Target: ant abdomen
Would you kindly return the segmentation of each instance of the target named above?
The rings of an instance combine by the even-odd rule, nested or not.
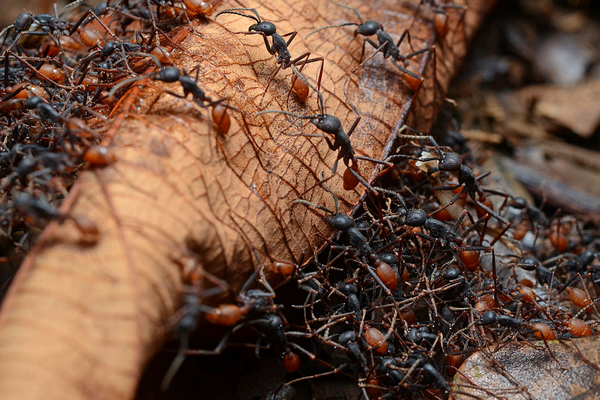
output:
[[[221,104],[218,104],[212,107],[212,120],[216,125],[220,133],[224,135],[228,133],[231,125],[231,121],[226,107]]]

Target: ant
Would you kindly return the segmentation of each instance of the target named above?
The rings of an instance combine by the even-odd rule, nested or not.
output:
[[[379,22],[371,20],[364,22],[360,14],[357,9],[352,7],[329,0],[332,3],[341,7],[354,11],[360,23],[352,22],[322,27],[308,34],[307,37],[322,30],[337,27],[349,26],[353,25],[358,27],[354,32],[355,37],[359,34],[365,38],[363,42],[360,60],[364,57],[366,43],[368,43],[376,49],[375,53],[353,70],[353,74],[380,51],[385,59],[391,58],[394,64],[404,75],[405,80],[416,95],[424,79],[420,76],[397,64],[398,60],[406,65],[408,59],[432,50],[429,48],[415,51],[405,56],[401,54],[399,47],[407,36],[410,44],[410,34],[408,29],[404,31],[397,43],[395,43],[392,37],[387,33]],[[377,37],[378,43],[373,42],[369,37],[374,35]]]
[[[293,372],[299,367],[300,361],[298,356],[290,350],[291,345],[287,340],[285,328],[286,322],[284,318],[280,313],[280,307],[274,303],[275,293],[265,278],[262,264],[247,280],[236,299],[238,304],[223,304],[213,309],[200,303],[200,298],[196,292],[184,297],[184,304],[178,320],[174,325],[173,330],[180,333],[181,337],[180,347],[177,356],[163,379],[162,386],[163,390],[167,389],[172,379],[183,362],[186,355],[218,355],[230,344],[229,339],[232,334],[244,326],[249,326],[268,339],[269,346],[282,361],[284,368],[289,372]],[[214,350],[188,350],[189,336],[197,326],[197,320],[200,312],[206,312],[206,320],[213,324],[231,327]],[[265,290],[257,289],[250,289],[250,285],[258,280],[262,284]],[[255,347],[257,351],[263,347],[248,344],[247,347]]]
[[[389,165],[389,163],[369,157],[355,155],[355,151],[350,141],[350,137],[358,125],[362,117],[359,115],[346,134],[340,119],[332,115],[324,113],[324,105],[322,94],[306,81],[304,82],[317,92],[321,114],[312,116],[301,116],[288,112],[280,110],[267,110],[258,112],[256,116],[269,113],[277,113],[292,116],[296,118],[309,120],[317,129],[334,137],[333,143],[326,135],[324,137],[331,151],[339,151],[332,168],[332,177],[337,171],[338,161],[342,159],[347,168],[344,174],[344,186],[354,188],[358,181],[377,196],[378,191],[374,188],[357,172],[358,168],[358,159],[370,161],[381,164]],[[315,137],[323,137],[322,135],[303,134],[300,136]]]
[[[324,219],[331,227],[339,232],[346,232],[350,246],[346,246],[340,247],[344,251],[334,259],[328,260],[328,265],[332,263],[340,256],[349,251],[360,258],[354,260],[369,273],[382,289],[391,299],[397,313],[400,314],[399,307],[393,296],[393,292],[399,287],[398,271],[384,261],[380,260],[370,245],[368,240],[357,228],[353,218],[345,214],[338,212],[338,198],[326,184],[321,182],[325,189],[333,196],[335,207],[335,212],[302,199],[298,199],[292,203],[292,209],[295,204],[303,204],[307,206],[316,208],[329,214]],[[345,286],[342,293],[347,292],[350,303],[348,305],[351,312],[355,312],[359,311],[359,302],[355,292],[356,287],[353,285],[349,286]],[[372,262],[375,268],[370,266],[367,261]],[[332,246],[332,248],[340,248],[339,246]]]
[[[13,200],[15,208],[25,214],[29,219],[34,221],[43,220],[56,220],[62,223],[68,219],[72,220],[75,224],[79,231],[89,239],[96,240],[99,234],[99,230],[93,222],[84,217],[76,217],[60,212],[45,199],[43,197],[37,198],[25,192],[18,192],[13,194]]]
[[[288,49],[291,43],[298,33],[297,31],[290,32],[280,36],[276,31],[276,26],[273,22],[262,21],[256,9],[252,8],[233,8],[222,11],[215,15],[215,21],[221,14],[233,14],[254,20],[257,22],[249,27],[247,32],[234,32],[237,34],[244,34],[248,35],[257,34],[262,35],[267,51],[272,55],[277,54],[277,60],[278,68],[271,74],[264,92],[265,94],[277,74],[282,69],[291,68],[296,75],[302,79],[298,82],[295,76],[292,82],[292,87],[299,93],[303,94],[298,96],[302,102],[306,101],[308,94],[308,90],[303,84],[305,80],[301,72],[304,67],[308,64],[317,62],[321,62],[320,70],[317,82],[317,87],[319,91],[320,89],[324,63],[323,57],[310,58],[311,52],[306,52],[299,56],[293,59]],[[239,12],[237,11],[252,11],[256,17]],[[272,44],[269,43],[267,37],[272,37]],[[287,36],[291,37],[287,41],[283,38]],[[300,71],[296,68],[300,66]]]
[[[29,12],[24,12],[17,16],[17,17],[12,25],[10,25],[0,32],[0,37],[7,36],[11,29],[14,29],[13,37],[13,41],[9,48],[3,52],[3,56],[9,51],[18,43],[21,36],[24,35],[44,36],[56,34],[61,34],[71,35],[76,29],[76,27],[74,28],[67,22],[49,14],[41,14],[35,15]],[[42,30],[29,31],[29,30],[34,23]],[[4,40],[2,44],[0,47],[4,47]]]
[[[195,79],[191,78],[187,71],[183,70],[183,75],[177,67],[165,67],[159,71],[149,75],[152,79],[168,83],[178,82],[182,87],[184,94],[182,95],[168,90],[164,90],[153,100],[148,109],[149,111],[159,99],[162,93],[167,93],[177,98],[186,99],[191,93],[193,102],[202,108],[207,108],[212,107],[212,113],[213,119],[222,134],[226,134],[230,126],[230,120],[226,110],[227,108],[238,111],[238,109],[230,105],[222,104],[226,99],[213,100],[199,87],[198,82],[199,67],[196,67],[196,75]],[[113,97],[116,92],[124,86],[136,81],[149,77],[146,75],[127,79],[114,86],[110,92],[108,97]]]
[[[477,206],[500,222],[506,226],[496,237],[491,244],[492,246],[498,240],[511,225],[511,223],[502,217],[482,202],[486,200],[484,192],[486,192],[497,195],[506,196],[505,194],[495,191],[487,189],[482,189],[479,180],[489,175],[489,172],[477,177],[471,168],[464,164],[460,155],[454,152],[445,152],[441,150],[434,138],[430,135],[426,135],[405,125],[400,130],[398,135],[400,138],[413,139],[427,139],[432,143],[440,157],[427,157],[418,159],[411,156],[403,155],[394,155],[388,158],[386,161],[396,158],[409,158],[423,162],[434,161],[438,162],[437,167],[431,167],[428,171],[428,176],[440,171],[447,172],[458,172],[458,184],[449,186],[440,186],[432,188],[435,190],[454,190],[462,187],[462,189],[444,206],[436,210],[435,213],[442,211],[452,205],[464,194],[468,194],[469,196]],[[419,135],[406,135],[401,133],[406,130],[411,130]]]

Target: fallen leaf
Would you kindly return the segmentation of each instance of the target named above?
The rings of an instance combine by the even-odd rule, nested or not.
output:
[[[473,355],[463,363],[455,379],[458,390],[468,393],[468,395],[460,395],[459,398],[471,398],[475,396],[481,399],[501,398],[520,399],[600,399],[598,365],[600,363],[599,340],[598,336],[574,340],[572,342],[556,341],[548,342],[548,348],[540,341],[529,343],[512,343],[496,351],[491,349]]]
[[[530,104],[534,104],[533,111],[533,117],[544,121],[552,125],[547,129],[567,128],[583,138],[590,138],[596,130],[600,122],[600,107],[595,100],[600,93],[600,79],[589,82],[583,82],[573,86],[566,86],[558,87],[551,85],[540,85],[527,87],[519,91],[516,95],[523,101]]]

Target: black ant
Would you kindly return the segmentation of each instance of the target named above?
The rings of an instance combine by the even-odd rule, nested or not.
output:
[[[213,100],[207,96],[204,90],[202,90],[198,84],[199,67],[196,67],[196,79],[191,78],[187,71],[183,70],[183,75],[178,68],[172,67],[166,67],[153,74],[126,79],[113,87],[108,96],[113,97],[116,92],[121,88],[133,82],[150,77],[155,80],[170,83],[178,82],[181,86],[184,93],[183,95],[167,90],[163,90],[153,101],[149,107],[149,111],[159,99],[162,93],[167,93],[178,98],[185,99],[191,94],[193,102],[202,108],[206,108],[213,107],[212,113],[213,119],[222,134],[226,134],[229,129],[230,120],[226,111],[227,108],[237,111],[237,108],[223,103],[226,99]]]
[[[295,204],[303,204],[329,213],[324,219],[331,227],[339,232],[346,232],[350,246],[331,246],[344,251],[338,256],[328,261],[328,264],[335,262],[338,257],[348,252],[358,255],[354,260],[357,264],[366,269],[382,289],[391,299],[397,313],[400,314],[399,308],[397,303],[393,297],[393,293],[398,287],[399,280],[398,275],[398,271],[384,261],[380,260],[375,252],[370,245],[368,240],[356,227],[354,219],[348,215],[338,212],[338,198],[326,184],[321,182],[325,189],[333,196],[335,207],[335,212],[302,199],[295,200],[292,204],[292,209]],[[352,303],[348,305],[351,309],[351,312],[356,312],[359,301],[355,293],[352,293],[352,286],[344,288],[349,292],[348,297]],[[372,262],[375,268],[371,267],[367,262]]]
[[[404,31],[397,43],[395,43],[392,37],[387,33],[379,22],[371,20],[363,22],[360,14],[356,8],[351,7],[329,0],[331,2],[339,6],[353,11],[357,16],[360,23],[353,22],[327,26],[318,29],[310,33],[307,37],[316,32],[333,27],[353,26],[358,26],[354,33],[354,37],[359,34],[365,37],[363,42],[360,60],[363,60],[365,49],[365,44],[368,43],[376,49],[375,53],[353,70],[355,72],[379,52],[382,52],[384,59],[391,58],[394,64],[404,75],[405,80],[415,94],[417,93],[424,79],[420,76],[397,64],[398,60],[405,64],[407,60],[413,57],[432,50],[429,48],[415,51],[405,56],[401,54],[399,47],[406,37],[410,40],[410,35],[407,29]],[[373,35],[377,36],[378,44],[368,37]]]
[[[350,137],[358,125],[362,117],[359,115],[352,125],[347,134],[343,128],[340,119],[332,115],[324,113],[324,106],[322,94],[306,81],[305,83],[315,90],[318,96],[319,104],[321,110],[321,114],[314,116],[301,116],[288,112],[280,110],[267,110],[259,112],[255,115],[260,115],[270,113],[275,113],[287,115],[302,119],[307,119],[319,130],[334,137],[333,143],[326,135],[324,137],[331,151],[339,151],[332,168],[332,177],[337,171],[338,162],[341,158],[348,169],[344,174],[344,184],[346,187],[353,188],[360,182],[373,193],[377,195],[378,191],[374,188],[357,172],[358,168],[358,159],[370,161],[381,164],[388,165],[390,163],[368,157],[360,156],[355,156],[355,151],[350,141]],[[300,136],[315,137],[323,137],[322,135],[303,134]]]
[[[335,207],[335,212],[321,206],[319,206],[305,200],[299,199],[295,200],[292,204],[292,211],[295,204],[303,204],[307,206],[313,207],[326,212],[329,214],[324,219],[332,228],[340,232],[346,232],[351,248],[353,249],[363,258],[369,259],[375,257],[374,252],[371,248],[366,237],[356,228],[354,219],[348,215],[338,212],[338,198],[329,188],[324,182],[323,185],[333,196]]]
[[[408,158],[424,162],[431,161],[438,161],[438,166],[429,168],[428,173],[430,175],[440,171],[447,172],[458,172],[458,184],[450,186],[440,186],[432,188],[435,190],[454,190],[462,187],[461,191],[454,196],[446,205],[436,210],[435,213],[442,211],[452,205],[466,192],[469,196],[478,207],[506,226],[493,241],[492,245],[497,241],[510,226],[510,222],[499,215],[488,206],[482,203],[480,199],[485,200],[484,192],[498,195],[507,196],[505,194],[487,189],[482,189],[479,180],[490,174],[489,172],[478,177],[476,177],[472,169],[463,163],[462,158],[458,153],[442,151],[433,137],[429,135],[423,135],[422,133],[404,125],[401,129],[398,135],[400,138],[415,139],[427,139],[432,143],[439,155],[438,157],[427,157],[418,159],[411,156],[403,155],[394,155],[385,160],[388,161],[397,158]],[[406,135],[401,133],[408,129],[420,135]]]
[[[257,23],[252,25],[248,28],[248,32],[234,32],[237,34],[257,34],[262,35],[267,51],[272,55],[277,54],[277,60],[278,67],[271,75],[265,89],[265,93],[277,74],[282,69],[291,68],[297,76],[303,78],[301,71],[307,64],[321,62],[320,72],[317,81],[317,87],[319,91],[323,72],[324,61],[323,57],[310,58],[311,52],[307,52],[293,59],[288,49],[291,43],[297,34],[297,31],[290,32],[280,36],[276,31],[276,25],[271,22],[266,21],[262,21],[257,11],[253,8],[232,8],[220,12],[214,16],[215,21],[222,14],[233,14],[254,20]],[[292,82],[292,87],[299,92],[306,92],[306,95],[299,95],[300,100],[304,102],[308,96],[308,92],[302,83],[303,79],[298,82],[295,76]],[[252,11],[256,17],[239,12],[237,11]],[[272,37],[272,44],[269,43],[267,37]],[[283,38],[287,36],[291,36],[287,41]],[[300,71],[296,68],[300,66]]]
[[[9,51],[18,43],[21,36],[24,35],[44,36],[58,34],[63,34],[70,35],[75,31],[76,27],[74,28],[67,22],[49,14],[39,14],[35,15],[29,12],[23,12],[17,17],[12,25],[10,25],[0,32],[0,37],[7,35],[10,30],[14,28],[13,38],[13,42],[9,48],[3,53],[3,56]],[[41,30],[29,31],[29,30],[34,23],[41,28]],[[4,43],[0,47],[3,47]]]

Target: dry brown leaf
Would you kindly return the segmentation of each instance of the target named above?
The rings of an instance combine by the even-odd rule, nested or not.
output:
[[[298,197],[333,208],[332,197],[316,185],[320,172],[329,177],[336,154],[330,151],[324,139],[294,135],[316,132],[309,124],[280,115],[255,116],[267,79],[276,66],[275,59],[267,54],[261,37],[236,35],[231,32],[248,30],[249,20],[230,15],[198,24],[202,38],[185,28],[175,37],[188,52],[177,55],[176,65],[189,70],[199,65],[201,87],[215,98],[225,98],[244,113],[250,132],[243,131],[241,114],[232,112],[232,131],[224,137],[209,129],[205,114],[190,102],[164,95],[149,113],[147,107],[159,93],[160,85],[150,80],[127,96],[107,138],[118,161],[109,167],[82,174],[64,207],[73,215],[90,217],[100,228],[100,240],[94,244],[85,244],[71,221],[49,227],[21,269],[6,300],[0,320],[0,391],[3,399],[130,399],[146,362],[162,344],[170,328],[169,321],[178,306],[181,290],[181,264],[192,253],[209,272],[227,280],[235,291],[244,282],[255,264],[249,248],[251,244],[265,266],[274,260],[291,260],[299,264],[311,258],[323,239],[329,232],[323,220],[300,205],[295,208],[296,221],[291,219],[290,205]],[[356,1],[364,19],[377,19],[396,37],[409,27],[415,49],[436,45],[436,50],[411,60],[408,67],[426,78],[418,97],[411,106],[407,88],[395,66],[377,56],[355,75],[348,86],[349,96],[364,117],[351,139],[358,154],[382,158],[394,145],[395,133],[408,119],[413,126],[424,129],[432,122],[450,79],[466,51],[466,43],[483,14],[486,1],[471,0],[463,21],[458,21],[458,10],[449,9],[451,30],[442,43],[436,43],[431,10],[424,4],[419,12],[423,19],[414,18],[416,7],[408,2],[391,1],[378,1],[369,8]],[[343,87],[350,70],[358,65],[361,43],[349,29],[328,30],[304,39],[307,33],[321,26],[352,20],[353,14],[325,1],[307,0],[296,2],[268,1],[245,3],[258,9],[263,18],[276,22],[280,32],[300,31],[290,50],[296,55],[306,50],[325,57],[323,89],[327,112],[338,116],[347,130],[356,117],[346,103]],[[291,73],[280,72],[265,97],[262,109],[285,110],[305,115],[318,113],[314,93],[306,105],[285,101]],[[328,182],[341,199],[340,209],[345,212],[358,202],[362,190],[343,192],[339,174]],[[366,177],[373,176],[374,166],[361,161],[361,173]],[[303,71],[312,78],[317,73],[314,63]],[[220,9],[235,7],[237,3],[225,2]]]
[[[519,400],[524,399],[600,399],[598,388],[600,384],[598,363],[600,363],[599,344],[600,339],[596,336],[566,342],[553,341],[548,343],[549,351],[541,341],[533,343],[513,343],[496,352],[490,351],[476,353],[464,362],[455,380],[458,390],[468,392],[469,396],[463,395],[459,398],[471,398],[475,396],[482,399],[502,398]]]
[[[540,85],[527,87],[519,91],[516,96],[526,103],[533,104],[533,117],[546,122],[549,130],[555,130],[559,128],[567,128],[583,138],[588,139],[593,135],[600,123],[600,107],[596,100],[600,92],[600,80],[581,83],[577,85],[559,87],[551,85]]]

